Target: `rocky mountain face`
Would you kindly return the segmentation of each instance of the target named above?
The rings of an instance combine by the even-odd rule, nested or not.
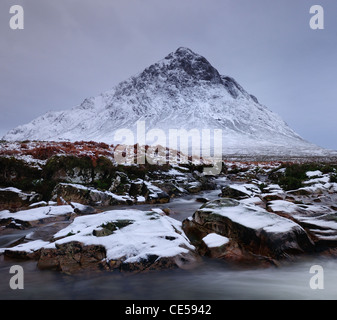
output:
[[[211,140],[215,129],[220,129],[222,133],[221,139],[213,140],[212,144],[218,143],[216,148],[222,147],[222,154],[304,155],[325,154],[324,150],[304,140],[297,134],[277,115],[258,102],[257,98],[245,91],[233,78],[221,75],[205,58],[186,48],[178,49],[142,72],[122,82],[112,89],[97,96],[85,99],[80,105],[66,111],[50,112],[27,124],[18,127],[8,132],[2,139],[10,141],[36,140],[51,141],[96,141],[114,144],[121,142],[133,144],[137,142],[151,144],[157,141],[146,134],[152,129],[160,129],[165,135],[166,147],[172,147],[168,138],[170,129],[195,130],[189,132],[200,141],[202,137],[202,129],[210,129]],[[117,129],[129,129],[134,135],[123,141],[116,139]],[[138,121],[144,122],[146,137],[141,137],[137,125]]]

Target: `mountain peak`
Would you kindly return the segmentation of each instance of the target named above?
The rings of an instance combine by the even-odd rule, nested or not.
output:
[[[174,54],[177,55],[181,55],[185,56],[188,55],[195,56],[199,56],[199,55],[195,53],[190,49],[186,47],[179,47],[175,52]]]
[[[175,69],[178,70],[182,70],[189,76],[196,80],[210,81],[213,83],[221,83],[221,77],[219,73],[210,63],[207,59],[200,55],[194,52],[190,49],[185,47],[179,47],[176,51],[171,53],[165,57],[165,65],[171,70]]]
[[[74,141],[89,140],[117,144],[121,143],[115,134],[118,130],[128,128],[132,132],[127,143],[132,145],[137,142],[139,132],[137,126],[138,121],[145,121],[147,130],[160,128],[169,137],[171,129],[197,129],[221,130],[223,143],[222,150],[224,154],[274,154],[307,153],[320,152],[316,147],[306,142],[287,126],[281,118],[259,103],[257,99],[246,92],[233,78],[220,75],[207,59],[185,47],[179,47],[178,49],[134,76],[122,82],[110,90],[96,97],[87,99],[79,106],[68,110],[49,113],[36,119],[32,122],[14,129],[7,133],[3,139],[8,140],[67,140]],[[149,145],[153,142],[146,141]]]

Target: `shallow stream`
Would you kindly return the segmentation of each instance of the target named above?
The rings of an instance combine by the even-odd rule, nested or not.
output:
[[[114,272],[83,273],[74,275],[67,275],[52,271],[41,271],[37,269],[35,261],[13,261],[0,256],[0,299],[79,299],[148,300],[168,300],[181,299],[192,300],[263,299],[271,300],[278,299],[337,299],[337,260],[325,258],[305,257],[277,268],[257,269],[238,269],[223,262],[205,259],[200,266],[192,270],[180,270],[158,271],[140,274],[129,274]],[[219,190],[214,190],[195,195],[191,195],[180,198],[172,199],[170,203],[161,205],[139,205],[131,207],[143,210],[154,208],[169,208],[171,217],[181,221],[195,212],[202,204],[195,199],[202,197],[213,199],[218,197]],[[45,235],[62,227],[62,223],[46,225],[44,229],[20,230],[6,234],[0,235],[0,247],[5,247],[29,233],[34,237],[33,231]],[[11,290],[9,284],[12,275],[9,271],[11,266],[16,264],[22,266],[24,271],[24,290]],[[311,289],[310,280],[316,275],[310,272],[310,268],[314,265],[320,265],[323,269],[323,280],[324,289]],[[118,210],[124,207],[118,206]]]

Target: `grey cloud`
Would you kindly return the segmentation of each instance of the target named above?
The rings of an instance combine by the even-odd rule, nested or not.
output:
[[[146,0],[113,1],[109,0],[57,0],[5,0],[0,3],[0,84],[0,135],[18,125],[25,123],[50,110],[63,110],[79,104],[84,98],[101,93],[167,55],[178,47],[185,46],[203,55],[223,74],[232,76],[246,89],[272,110],[281,115],[286,122],[305,139],[324,147],[337,149],[335,122],[337,112],[335,95],[337,67],[337,3],[326,0],[319,1],[325,10],[325,29],[313,31],[309,27],[309,10],[311,3],[305,0],[292,1],[248,0],[174,0],[170,1]],[[20,3],[25,9],[25,30],[15,32],[9,28],[9,6]]]

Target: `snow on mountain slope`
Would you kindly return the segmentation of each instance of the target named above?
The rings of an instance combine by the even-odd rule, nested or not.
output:
[[[203,57],[186,48],[180,48],[163,59],[147,68],[142,72],[119,84],[111,90],[103,93],[98,96],[85,99],[82,104],[69,110],[56,112],[49,112],[27,124],[18,127],[8,132],[2,139],[10,141],[16,140],[73,141],[90,140],[111,143],[117,143],[115,134],[117,129],[127,128],[133,131],[135,143],[139,140],[137,136],[137,121],[145,121],[146,132],[155,128],[163,130],[168,138],[170,129],[199,130],[201,136],[202,129],[209,129],[213,137],[213,129],[222,129],[222,154],[250,154],[283,155],[322,154],[324,150],[304,140],[290,128],[280,117],[258,102],[256,98],[248,93],[231,77],[223,76]]]

